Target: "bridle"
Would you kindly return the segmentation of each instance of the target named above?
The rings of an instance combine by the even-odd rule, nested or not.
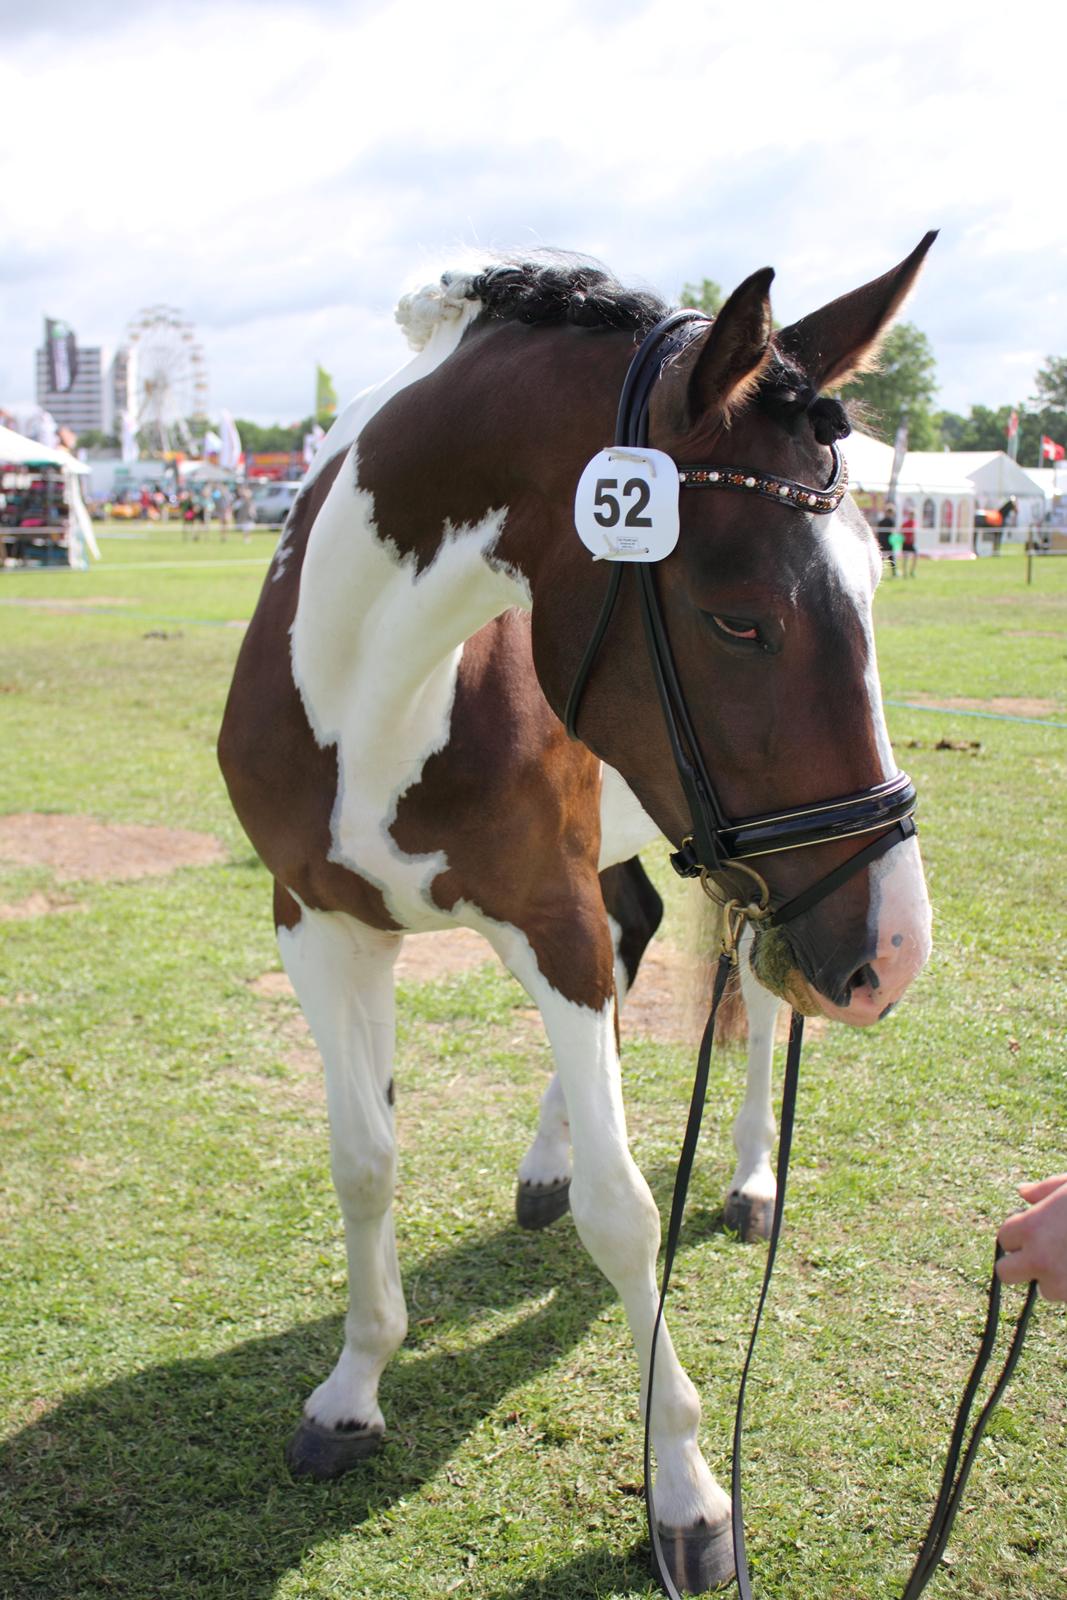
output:
[[[696,735],[670,647],[652,562],[634,560],[644,636],[676,769],[691,818],[691,830],[669,859],[681,877],[698,877],[706,893],[722,907],[723,940],[710,1013],[702,1040],[669,1217],[661,1291],[651,1344],[645,1406],[644,1469],[646,1503],[655,1575],[671,1600],[682,1600],[666,1567],[651,1488],[651,1421],[656,1349],[702,1120],[716,1016],[745,925],[782,926],[810,909],[864,867],[915,833],[916,790],[905,773],[846,796],[731,821],[723,810]],[[918,1600],[941,1560],[986,1424],[1017,1364],[1038,1290],[1031,1284],[1001,1372],[967,1439],[967,1425],[978,1388],[992,1355],[999,1320],[1000,1280],[994,1268],[989,1294],[987,1318],[979,1353],[959,1407],[934,1512],[901,1600]],[[732,1457],[732,1539],[740,1600],[753,1600],[746,1554],[741,1483],[741,1442],[746,1385],[775,1262],[783,1216],[803,1039],[803,1016],[793,1010],[780,1115],[776,1198],[764,1276],[738,1391]],[[632,359],[620,393],[615,444],[620,451],[647,446],[650,397],[664,365],[684,348],[695,323],[709,320],[699,312],[682,310],[663,318],[648,334]],[[726,466],[678,465],[679,487],[754,493],[813,515],[831,515],[848,491],[847,466],[835,443],[830,445],[834,471],[823,489],[761,472]],[[874,834],[859,851],[787,902],[774,908],[768,884],[749,862],[773,853]],[[597,622],[571,687],[564,714],[567,731],[575,739],[582,694],[612,618],[625,568],[615,561]]]
[[[677,772],[691,819],[691,828],[670,860],[681,877],[699,877],[708,895],[730,909],[723,922],[732,949],[744,920],[780,927],[808,910],[859,870],[914,833],[915,787],[904,772],[855,794],[735,820],[726,817],[697,738],[672,653],[658,593],[654,564],[634,561],[645,641]],[[684,348],[695,324],[709,320],[700,312],[682,310],[668,315],[653,327],[636,352],[624,380],[618,408],[615,445],[621,450],[647,446],[650,400],[663,366]],[[725,466],[678,465],[680,488],[752,493],[818,516],[835,512],[848,489],[847,467],[837,445],[830,445],[834,469],[828,486],[817,488],[766,473]],[[759,856],[870,834],[878,835],[855,855],[790,901],[773,909],[768,885],[748,863]],[[563,719],[573,739],[583,693],[615,608],[625,567],[614,562],[600,614],[570,690]],[[715,881],[740,867],[745,882],[739,894]]]

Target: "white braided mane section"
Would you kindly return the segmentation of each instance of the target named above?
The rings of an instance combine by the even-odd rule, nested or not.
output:
[[[428,284],[402,296],[396,308],[395,317],[412,349],[418,352],[424,348],[438,327],[447,322],[454,321],[470,309],[472,303],[467,296],[474,276],[474,272],[445,272],[437,282]]]

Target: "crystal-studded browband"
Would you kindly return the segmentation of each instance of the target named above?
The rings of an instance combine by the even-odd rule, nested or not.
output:
[[[754,492],[781,503],[790,504],[817,514],[829,514],[837,509],[848,489],[848,469],[844,457],[835,443],[830,445],[834,468],[830,483],[824,489],[817,489],[787,479],[726,466],[709,467],[679,465],[678,470],[680,486],[684,488],[716,488]]]

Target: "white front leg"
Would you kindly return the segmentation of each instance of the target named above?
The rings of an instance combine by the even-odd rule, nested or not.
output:
[[[281,956],[324,1061],[330,1130],[331,1169],[345,1225],[349,1289],[345,1344],[335,1368],[306,1401],[305,1417],[320,1428],[377,1435],[385,1428],[376,1393],[382,1370],[405,1336],[407,1323],[392,1218],[396,1157],[391,1081],[395,1034],[392,969],[401,943],[400,936],[373,931],[343,913],[304,910],[295,929],[279,928],[278,939]]]
[[[544,980],[525,941],[506,938],[497,945],[503,959],[539,1007],[554,1054],[566,1101],[573,1153],[571,1207],[582,1241],[623,1301],[638,1356],[643,1401],[658,1297],[656,1270],[661,1220],[654,1200],[628,1149],[612,999],[597,1010],[569,1001]],[[664,1321],[658,1339],[651,1431],[658,1465],[654,1491],[658,1519],[665,1528],[684,1531],[702,1523],[717,1531],[729,1524],[730,1502],[704,1463],[697,1440],[701,1412],[696,1390],[680,1365]]]
[[[746,929],[739,949],[739,970],[749,1029],[745,1099],[731,1129],[738,1160],[726,1203],[726,1223],[748,1241],[769,1236],[776,1194],[776,1182],[770,1159],[777,1128],[771,1104],[771,1079],[775,1028],[782,1002],[759,983],[750,967],[751,929]]]

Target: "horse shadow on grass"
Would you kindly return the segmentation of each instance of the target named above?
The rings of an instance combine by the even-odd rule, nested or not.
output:
[[[0,1595],[5,1600],[86,1600],[106,1595],[127,1600],[270,1600],[282,1575],[300,1566],[321,1542],[348,1534],[427,1483],[509,1391],[538,1375],[578,1342],[615,1294],[587,1257],[569,1221],[543,1236],[505,1227],[437,1253],[404,1279],[412,1309],[412,1335],[383,1378],[382,1397],[390,1432],[381,1454],[335,1484],[291,1480],[282,1461],[282,1446],[298,1419],[301,1400],[333,1364],[343,1335],[341,1317],[326,1316],[209,1356],[164,1363],[73,1395],[0,1446],[0,1553]],[[605,1547],[517,1588],[494,1590],[494,1600],[534,1600],[534,1596],[590,1596],[632,1591],[647,1582],[647,1552]],[[553,1287],[562,1291],[485,1341],[457,1348],[456,1334],[466,1321],[549,1295]],[[691,1245],[722,1228],[721,1212],[695,1210],[681,1242]],[[661,1202],[670,1198],[670,1174],[657,1174],[652,1186]]]

